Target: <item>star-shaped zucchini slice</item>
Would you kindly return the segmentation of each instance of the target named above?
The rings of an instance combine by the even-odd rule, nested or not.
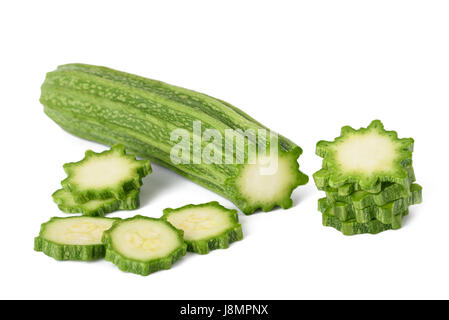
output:
[[[117,144],[109,150],[100,153],[96,153],[90,150],[85,152],[85,158],[78,162],[68,163],[64,165],[64,169],[67,174],[67,178],[61,182],[64,189],[71,192],[76,202],[83,203],[92,200],[115,198],[118,199],[125,199],[130,191],[140,188],[142,184],[142,178],[151,172],[150,160],[137,160],[134,155],[127,154],[123,145]]]
[[[364,190],[370,192],[378,192],[381,188],[383,182],[397,183],[408,189],[414,179],[414,175],[410,173],[414,140],[410,138],[399,139],[396,131],[386,131],[380,120],[374,120],[368,127],[357,130],[345,125],[341,130],[341,135],[333,141],[318,141],[316,149],[316,154],[323,158],[323,169],[314,174],[315,181],[322,185],[326,184],[334,189],[353,184],[355,190]]]

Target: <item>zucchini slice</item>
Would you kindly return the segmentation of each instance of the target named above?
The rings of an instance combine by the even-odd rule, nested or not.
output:
[[[187,246],[183,239],[183,232],[175,228],[169,223],[164,220],[146,217],[138,215],[132,218],[119,221],[113,225],[111,229],[104,233],[103,239],[106,249],[105,259],[115,264],[120,270],[145,276],[157,271],[171,268],[172,264],[186,254],[186,250]]]
[[[379,182],[372,186],[373,187],[362,189],[358,183],[348,183],[343,185],[336,188],[329,185],[329,174],[328,169],[324,168],[314,173],[313,177],[316,185],[319,190],[325,191],[330,188],[337,191],[339,196],[347,196],[357,191],[365,191],[369,193],[378,193],[382,191],[383,187],[389,184],[388,182]],[[412,165],[408,165],[408,166],[404,168],[407,172],[408,177],[407,184],[410,185],[416,181],[414,170]]]
[[[391,183],[385,183],[384,187],[379,193],[375,194],[364,191],[357,191],[347,196],[339,196],[337,189],[327,188],[326,191],[326,196],[329,203],[342,202],[350,203],[357,209],[362,209],[367,207],[376,205],[381,206],[401,198],[406,198],[411,196],[410,189],[403,186],[399,184]]]
[[[366,223],[373,219],[376,219],[385,224],[393,223],[393,216],[398,215],[407,210],[409,206],[416,204],[421,203],[422,199],[422,187],[417,184],[412,184],[411,189],[411,196],[407,198],[401,198],[381,206],[375,205],[360,209],[356,208],[352,203],[341,202],[337,202],[330,204],[327,198],[322,198],[318,200],[318,207],[320,212],[325,213],[338,219],[343,222],[355,219],[356,222],[361,223]]]
[[[414,140],[410,138],[399,139],[395,131],[386,131],[380,120],[374,120],[367,128],[363,128],[356,130],[348,126],[343,127],[341,131],[341,136],[331,142],[327,141],[318,141],[316,148],[316,154],[324,159],[323,161],[327,170],[327,176],[323,170],[318,175],[320,180],[323,181],[333,188],[338,188],[346,184],[351,183],[357,184],[363,190],[369,190],[376,187],[379,182],[389,182],[402,185],[407,188],[410,184],[409,175],[406,168],[412,163],[412,155]]]
[[[129,191],[140,188],[142,184],[142,178],[151,172],[150,160],[136,160],[135,156],[127,154],[123,145],[117,144],[110,149],[100,153],[96,153],[90,150],[86,151],[85,158],[78,162],[64,164],[64,168],[68,176],[61,183],[64,189],[71,192],[76,202],[83,203],[92,200],[115,198],[118,199],[125,199]]]
[[[39,236],[35,238],[34,245],[35,251],[40,251],[57,260],[81,260],[86,261],[99,259],[104,257],[105,253],[105,248],[102,242],[102,238],[103,232],[109,229],[115,221],[120,220],[117,218],[109,218],[87,217],[68,217],[64,218],[54,217],[46,223],[42,224]]]
[[[243,239],[242,227],[238,222],[238,214],[236,210],[231,210],[221,206],[217,201],[195,205],[191,204],[176,209],[168,208],[164,209],[162,219],[166,220],[178,229],[184,230],[184,239],[188,246],[186,250],[200,254],[206,254],[215,249],[224,249],[229,247],[230,243]]]
[[[81,213],[86,216],[99,216],[101,217],[109,213],[119,210],[134,210],[140,207],[139,190],[133,190],[129,191],[125,199],[117,199],[113,198],[105,199],[90,200],[84,203],[78,203],[73,196],[72,193],[64,189],[58,189],[52,196],[54,201],[58,206],[61,211],[68,213]]]
[[[355,219],[349,220],[344,222],[333,216],[326,213],[322,213],[322,222],[324,226],[329,226],[334,228],[346,235],[365,234],[363,233],[376,234],[388,230],[393,230],[401,228],[402,222],[402,217],[408,214],[408,210],[400,214],[394,216],[391,224],[385,224],[380,221],[376,219],[371,220],[366,223],[358,223]]]

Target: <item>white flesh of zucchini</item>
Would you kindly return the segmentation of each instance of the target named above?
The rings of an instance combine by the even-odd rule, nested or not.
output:
[[[145,261],[164,257],[168,255],[180,245],[177,233],[167,225],[159,221],[155,221],[140,219],[123,222],[112,231],[111,236],[112,245],[116,251],[127,258]]]
[[[69,219],[58,219],[52,222],[46,227],[45,232],[42,237],[48,240],[59,244],[68,245],[92,245],[101,244],[103,232],[109,229],[113,225],[114,219],[85,217],[73,217]]]

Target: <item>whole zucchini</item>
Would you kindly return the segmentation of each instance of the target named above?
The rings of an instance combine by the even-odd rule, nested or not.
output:
[[[308,177],[300,171],[297,160],[302,152],[301,148],[289,140],[279,135],[272,139],[260,133],[268,129],[237,108],[225,102],[200,93],[153,80],[103,67],[80,64],[61,65],[54,71],[48,73],[42,86],[40,100],[44,107],[45,113],[65,130],[79,137],[109,145],[120,143],[137,155],[163,165],[199,184],[227,198],[237,205],[247,215],[260,208],[267,212],[277,205],[287,209],[292,206],[291,193],[298,186],[308,183]],[[236,143],[235,148],[217,139],[217,133],[227,139],[230,131],[232,139],[244,141],[244,145]],[[181,134],[176,136],[176,132],[189,133],[188,148],[179,150]],[[262,169],[274,161],[276,162],[275,170],[268,174]],[[210,155],[213,159],[226,161],[205,161],[204,154]],[[173,154],[181,155],[181,161],[173,161]],[[256,150],[256,156],[252,158],[250,150]],[[227,161],[230,153],[234,161]]]

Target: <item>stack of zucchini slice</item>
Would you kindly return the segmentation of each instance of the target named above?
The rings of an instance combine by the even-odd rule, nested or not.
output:
[[[316,186],[320,190],[325,191],[327,197],[319,199],[318,206],[323,218],[323,225],[334,227],[346,235],[369,233],[373,234],[392,229],[399,229],[402,225],[402,217],[408,214],[409,206],[422,202],[422,187],[415,183],[415,177],[412,165],[412,156],[414,140],[410,138],[399,139],[396,132],[385,130],[380,120],[374,120],[368,127],[356,130],[348,126],[342,128],[341,135],[331,142],[327,141],[318,141],[315,154],[323,158],[322,168],[313,175]]]
[[[139,191],[142,184],[142,178],[151,172],[150,160],[136,160],[135,156],[127,154],[123,145],[117,144],[110,149],[101,153],[96,153],[90,150],[85,153],[85,158],[78,162],[68,163],[63,165],[68,177],[61,182],[63,188],[56,191],[52,196],[54,201],[63,212],[70,213],[81,213],[88,216],[103,216],[108,213],[118,210],[131,210],[136,209],[140,206],[139,197]]]

